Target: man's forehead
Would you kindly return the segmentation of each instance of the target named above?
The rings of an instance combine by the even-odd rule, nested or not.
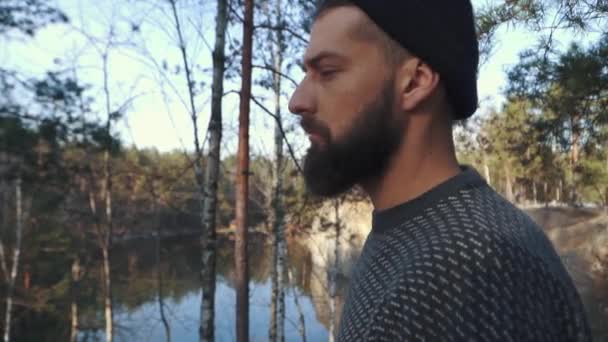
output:
[[[337,62],[344,61],[348,59],[348,55],[345,53],[335,49],[320,49],[316,50],[307,50],[302,62],[306,65],[316,64],[322,60],[337,61]]]
[[[305,52],[304,61],[316,60],[317,57],[330,58],[343,58],[347,57],[349,48],[354,43],[360,42],[356,37],[356,30],[362,23],[365,19],[365,14],[355,6],[344,6],[330,9],[316,20],[312,28],[309,44]]]
[[[317,16],[313,23],[312,30],[313,32],[316,28],[330,26],[339,29],[343,28],[346,29],[362,22],[370,18],[360,8],[354,5],[345,5],[329,8],[327,9]]]

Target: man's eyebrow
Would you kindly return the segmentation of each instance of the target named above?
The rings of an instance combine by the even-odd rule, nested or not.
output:
[[[318,68],[319,65],[322,60],[327,59],[332,59],[343,60],[347,58],[338,53],[329,51],[323,51],[312,57],[305,58],[303,64],[304,68],[309,67]]]

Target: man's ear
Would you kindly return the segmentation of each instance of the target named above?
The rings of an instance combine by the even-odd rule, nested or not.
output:
[[[440,77],[438,73],[433,70],[429,65],[423,62],[418,58],[414,57],[409,59],[400,66],[398,70],[396,83],[398,88],[399,105],[401,110],[410,112],[420,106],[424,101],[430,97],[438,86],[440,81]]]

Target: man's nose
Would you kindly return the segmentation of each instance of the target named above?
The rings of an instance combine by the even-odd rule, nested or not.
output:
[[[289,102],[288,108],[292,113],[296,115],[313,114],[315,111],[315,106],[313,93],[310,88],[310,86],[305,78],[298,86],[294,92]]]

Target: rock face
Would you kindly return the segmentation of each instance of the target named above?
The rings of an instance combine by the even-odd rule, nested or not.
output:
[[[574,255],[582,261],[576,268],[568,268],[572,273],[584,271],[594,276],[608,275],[608,216],[598,211],[563,208],[544,208],[527,212],[534,219],[543,227],[547,235],[561,256]]]
[[[608,319],[608,215],[597,210],[565,208],[544,208],[528,211],[528,214],[542,226],[555,247],[574,282],[585,306],[595,340],[602,341],[608,341],[608,327],[605,323]]]
[[[358,257],[367,236],[371,230],[373,206],[368,202],[344,202],[337,205],[335,201],[327,201],[320,209],[314,221],[310,232],[305,240],[305,244],[310,248],[313,263],[317,266],[329,269],[334,264],[336,244],[338,246],[339,261],[338,272],[346,277],[350,277],[354,262]],[[336,234],[339,225],[339,242],[336,243]]]
[[[591,264],[591,271],[594,273],[604,277],[604,279],[608,279],[608,214],[595,220],[591,224],[590,230],[595,233],[590,240],[592,240],[585,250],[586,254],[590,260]]]
[[[587,221],[596,218],[600,214],[598,210],[578,208],[562,207],[537,207],[539,208],[525,209],[523,210],[538,224],[547,232],[557,228],[562,228],[567,227]]]
[[[311,294],[314,299],[316,313],[320,322],[332,333],[338,326],[353,267],[359,255],[367,236],[371,230],[372,210],[371,204],[367,202],[345,202],[327,201],[319,210],[308,234],[301,243],[309,250],[312,265],[310,285]],[[336,245],[338,253],[338,264],[335,265]],[[331,279],[335,279],[333,285]]]

